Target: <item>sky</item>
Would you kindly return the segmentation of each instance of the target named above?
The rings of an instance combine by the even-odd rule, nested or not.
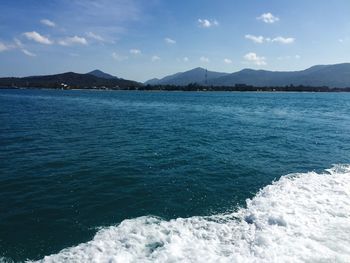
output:
[[[350,0],[295,0],[291,1],[271,0],[121,0],[0,0],[0,76],[23,76],[53,74],[71,71],[83,73],[96,69],[127,79],[142,81],[199,67],[222,72],[234,72],[246,68],[287,71],[304,69],[317,64],[330,64],[350,62]]]

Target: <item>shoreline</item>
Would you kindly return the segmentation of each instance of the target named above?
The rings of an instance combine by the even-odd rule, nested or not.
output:
[[[250,89],[244,90],[217,89],[217,90],[212,89],[206,90],[208,89],[189,90],[185,89],[137,89],[133,88],[127,89],[121,89],[89,88],[77,88],[65,89],[57,88],[35,87],[0,87],[0,91],[3,90],[39,90],[62,91],[116,91],[118,92],[122,91],[145,92],[199,92],[203,93],[220,92],[248,93],[346,93],[350,92],[350,88],[327,88],[323,90],[315,90],[317,89],[312,90],[283,90],[276,88],[266,88],[265,90],[258,88],[255,90]],[[314,87],[310,87],[310,89],[316,88]]]

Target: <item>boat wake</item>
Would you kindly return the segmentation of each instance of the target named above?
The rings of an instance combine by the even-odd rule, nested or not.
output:
[[[155,217],[147,216],[123,221],[118,225],[99,230],[91,241],[61,251],[57,254],[46,256],[41,262],[194,262],[350,262],[350,165],[337,165],[323,173],[312,172],[287,175],[282,177],[277,181],[260,190],[254,198],[247,201],[247,207],[230,214],[218,215],[203,217],[179,218],[168,221]]]

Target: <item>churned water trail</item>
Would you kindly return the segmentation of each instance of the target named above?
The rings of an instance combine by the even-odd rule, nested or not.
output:
[[[156,217],[147,216],[123,221],[118,225],[99,230],[92,241],[70,248],[65,249],[57,254],[45,257],[39,262],[204,262],[350,262],[350,256],[350,183],[350,165],[337,165],[323,173],[301,173],[284,176],[272,184],[261,189],[254,198],[247,200],[247,207],[230,214],[216,215],[204,217],[196,216],[189,218],[180,218],[167,221]]]

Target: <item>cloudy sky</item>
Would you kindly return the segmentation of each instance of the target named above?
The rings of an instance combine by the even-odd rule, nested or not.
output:
[[[200,66],[217,71],[232,72],[247,68],[275,70],[300,70],[316,64],[328,64],[344,62],[350,62],[350,0],[295,0],[291,1],[271,0],[177,0],[49,0],[0,0],[0,76],[21,76],[60,73],[70,71],[84,73],[97,68],[120,77],[141,81]]]

